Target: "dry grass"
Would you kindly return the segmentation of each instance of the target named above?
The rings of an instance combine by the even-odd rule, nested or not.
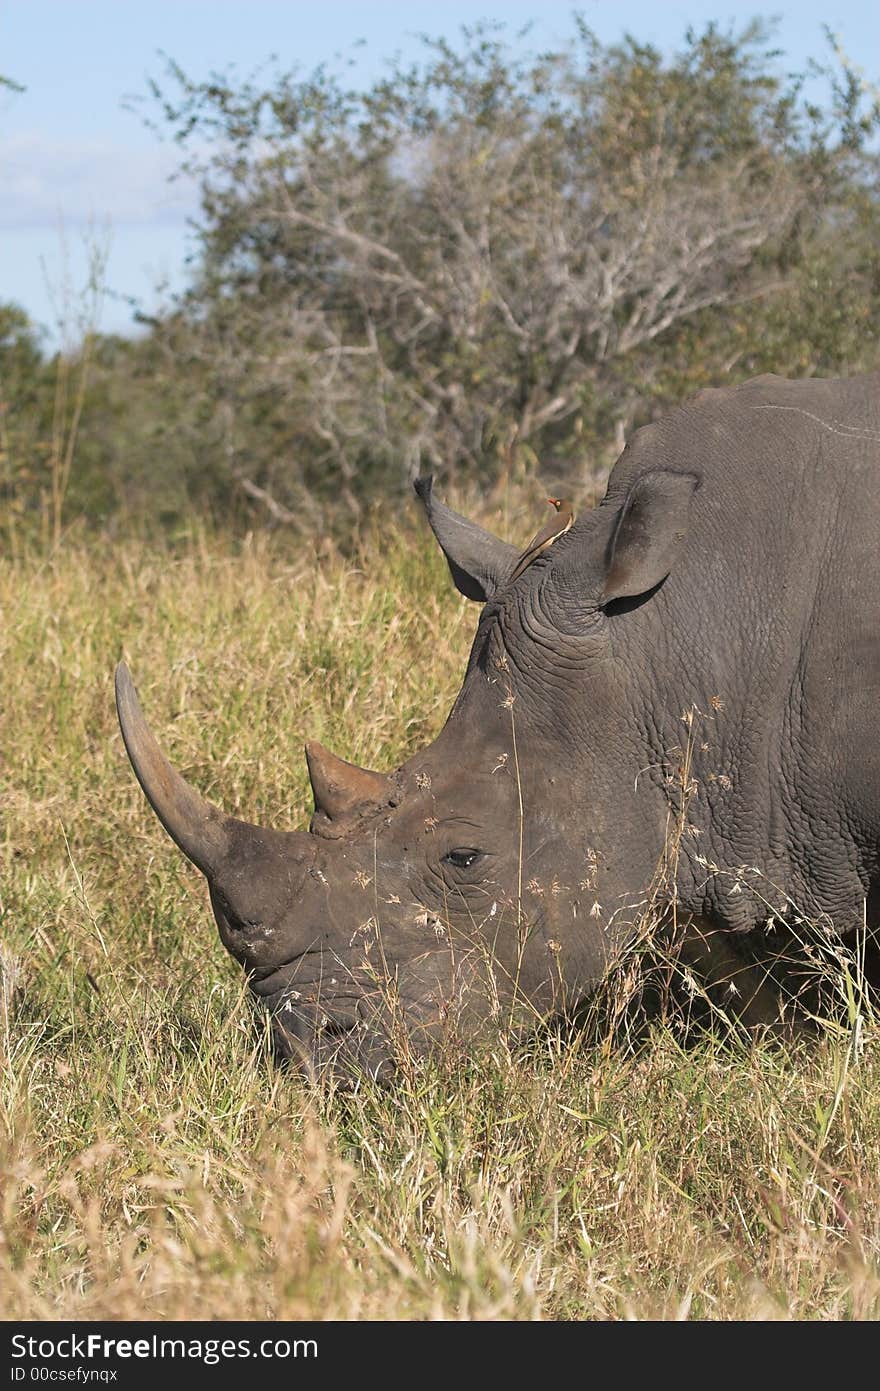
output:
[[[0,1201],[0,1314],[6,1318],[418,1318],[876,1318],[880,1313],[878,1174],[880,1170],[880,1062],[875,1024],[858,1010],[811,1049],[797,1051],[707,1039],[686,1051],[660,1026],[646,1049],[628,1054],[600,1036],[544,1037],[525,1052],[499,1046],[465,1062],[441,1058],[411,1070],[399,1091],[332,1096],[273,1068],[253,1027],[239,972],[215,939],[202,880],[179,856],[146,806],[123,754],[112,703],[112,666],[123,654],[131,663],[148,715],[183,772],[230,811],[279,825],[304,825],[308,800],[301,744],[308,734],[353,759],[388,767],[437,732],[459,682],[474,616],[451,592],[442,560],[407,534],[366,547],[362,563],[291,561],[264,543],[232,553],[198,537],[177,555],[128,547],[97,552],[74,548],[0,567],[0,779],[2,783]]]

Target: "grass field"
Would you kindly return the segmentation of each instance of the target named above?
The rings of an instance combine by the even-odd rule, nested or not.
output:
[[[68,543],[53,556],[0,561],[0,930],[2,937],[0,1148],[0,1314],[5,1318],[877,1318],[880,1314],[880,1060],[876,1021],[858,1008],[809,1049],[704,1040],[685,1050],[659,1025],[646,1048],[628,1053],[602,1034],[541,1038],[527,1051],[498,1046],[466,1060],[441,1058],[412,1069],[397,1090],[334,1094],[274,1068],[252,1017],[240,972],[216,939],[203,880],[166,837],[137,786],[121,745],[111,693],[114,662],[127,658],[152,725],[183,774],[229,811],[281,827],[304,826],[310,805],[302,745],[306,736],[371,767],[391,767],[437,732],[459,684],[476,612],[454,594],[442,560],[415,531],[366,543],[357,562],[293,554],[262,540],[233,549],[198,535],[177,551]]]

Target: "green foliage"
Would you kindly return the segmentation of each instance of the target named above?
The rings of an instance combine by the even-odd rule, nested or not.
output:
[[[0,505],[6,510],[21,509],[34,483],[30,473],[37,465],[40,450],[41,428],[45,430],[43,381],[44,365],[37,334],[23,310],[13,304],[0,304]]]
[[[737,34],[688,32],[683,49],[669,60],[632,38],[604,49],[581,22],[565,52],[525,54],[489,25],[467,31],[461,44],[426,40],[424,62],[392,72],[365,94],[345,90],[324,68],[306,78],[281,73],[265,86],[215,78],[199,85],[171,64],[166,89],[153,88],[203,190],[202,263],[181,314],[211,345],[214,391],[232,408],[225,443],[231,465],[289,507],[307,507],[341,492],[353,508],[365,496],[398,490],[421,466],[486,482],[509,466],[511,439],[534,455],[566,455],[574,477],[606,462],[614,434],[688,390],[688,374],[716,381],[748,357],[733,325],[744,325],[758,354],[769,344],[800,372],[853,361],[851,325],[840,315],[804,326],[808,294],[819,275],[823,300],[869,277],[878,237],[874,160],[865,152],[878,115],[846,71],[832,86],[827,111],[803,103],[798,81],[781,78],[760,22]],[[871,363],[876,346],[876,296],[858,319],[864,333],[855,362]],[[280,460],[254,449],[256,438],[275,438]],[[677,366],[683,340],[698,349],[686,371]],[[800,320],[786,342],[785,314]],[[803,332],[813,334],[803,362]]]
[[[484,492],[542,469],[569,492],[599,483],[629,432],[700,386],[738,380],[762,369],[797,375],[865,370],[880,363],[877,143],[880,101],[839,54],[824,72],[826,101],[805,101],[802,77],[785,77],[765,24],[690,32],[670,58],[632,37],[606,47],[577,19],[570,45],[537,55],[499,26],[478,25],[454,42],[426,39],[421,62],[395,65],[366,91],[351,91],[325,68],[250,81],[222,74],[194,83],[174,62],[151,88],[153,122],[180,146],[182,166],[201,186],[200,245],[188,291],[135,342],[90,339],[81,353],[30,366],[29,387],[4,388],[6,429],[17,454],[2,483],[20,513],[36,520],[50,506],[66,520],[176,530],[198,511],[235,530],[266,522],[344,538],[372,502],[399,498],[422,469]],[[89,358],[73,468],[50,427],[60,372],[75,380]]]

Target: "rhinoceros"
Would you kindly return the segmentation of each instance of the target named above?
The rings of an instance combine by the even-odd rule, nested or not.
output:
[[[724,945],[803,913],[842,939],[880,925],[880,700],[880,375],[840,380],[760,377],[732,388],[708,390],[635,434],[612,470],[604,499],[511,581],[521,553],[436,500],[429,477],[415,485],[458,590],[482,606],[462,687],[438,739],[388,775],[352,766],[314,742],[305,746],[315,806],[308,832],[268,829],[226,816],[171,768],[146,725],[126,666],[117,671],[117,705],[125,744],[142,788],[166,830],[206,878],[222,942],[247,972],[251,990],[269,1012],[279,1055],[379,1074],[391,1069],[403,1046],[418,1057],[450,1031],[469,1041],[501,1019],[541,1020],[582,1006],[635,932],[648,902]]]

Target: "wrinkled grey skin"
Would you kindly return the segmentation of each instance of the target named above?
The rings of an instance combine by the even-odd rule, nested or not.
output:
[[[252,989],[272,1014],[278,1050],[321,1066],[330,1058],[380,1073],[403,1046],[420,1052],[450,1029],[469,1037],[488,1021],[568,1010],[587,998],[633,930],[649,892],[713,928],[739,935],[796,906],[812,916],[825,915],[841,936],[880,919],[880,639],[876,617],[880,582],[880,377],[792,382],[768,376],[727,391],[709,391],[634,437],[612,472],[605,498],[510,585],[518,552],[443,507],[425,479],[417,487],[459,589],[484,604],[462,688],[439,739],[387,777],[353,769],[314,745],[308,749],[317,809],[309,832],[280,833],[228,819],[172,772],[146,728],[125,667],[116,677],[120,718],[130,756],[147,795],[171,835],[207,876],[222,941],[248,972]],[[681,796],[684,765],[693,784],[685,811]]]

